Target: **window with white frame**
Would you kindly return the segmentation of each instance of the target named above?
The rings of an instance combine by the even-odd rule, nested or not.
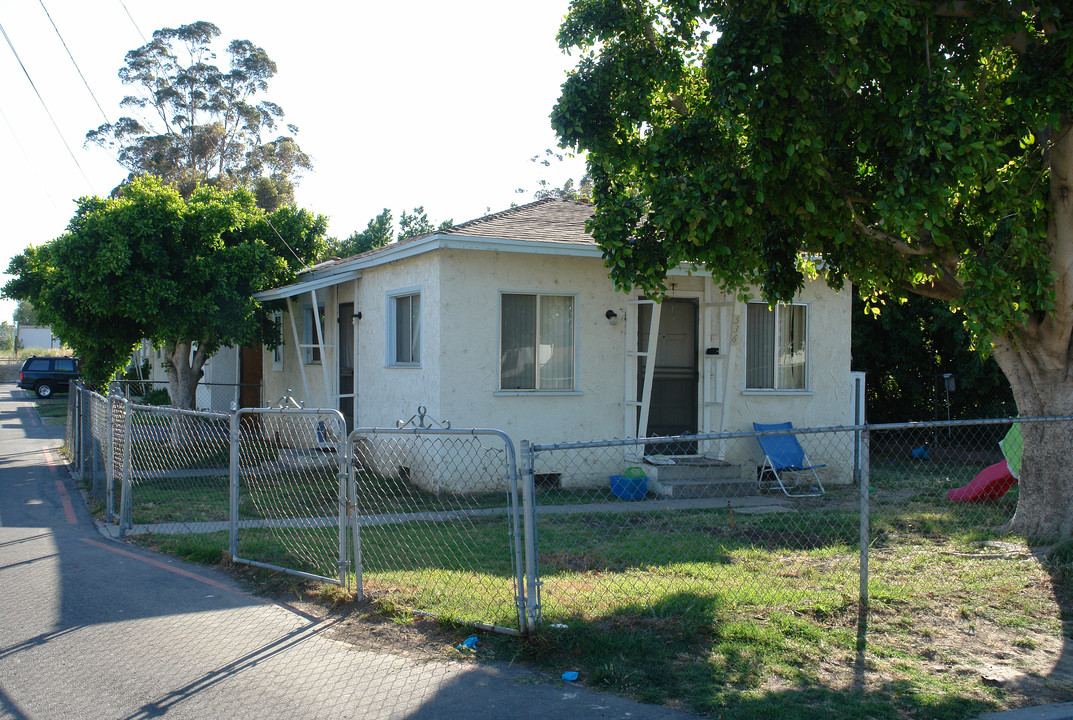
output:
[[[420,292],[406,291],[388,296],[388,364],[396,366],[416,366],[420,364],[421,337],[421,301]]]
[[[779,304],[772,308],[765,302],[751,302],[747,304],[746,333],[746,390],[771,390],[802,391],[807,389],[808,369],[808,306],[804,304]]]
[[[303,320],[302,327],[303,337],[302,344],[307,347],[303,347],[303,361],[305,365],[318,364],[322,362],[317,325],[319,321],[320,333],[327,332],[324,326],[325,310],[323,304],[318,304],[317,311],[318,317],[314,317],[312,305],[303,306]]]
[[[500,301],[500,391],[575,391],[575,297],[568,295],[501,293]]]

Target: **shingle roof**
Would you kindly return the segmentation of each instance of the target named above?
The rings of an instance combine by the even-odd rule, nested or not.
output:
[[[576,243],[592,245],[594,241],[584,228],[594,211],[591,204],[570,200],[548,198],[465,222],[440,231],[443,234],[508,240]]]
[[[306,278],[313,274],[331,274],[339,268],[345,268],[394,251],[427,238],[438,236],[467,237],[492,241],[537,241],[596,247],[593,239],[585,230],[586,223],[593,213],[592,204],[555,198],[548,198],[461,223],[445,229],[411,237],[346,258],[332,258],[301,274]]]

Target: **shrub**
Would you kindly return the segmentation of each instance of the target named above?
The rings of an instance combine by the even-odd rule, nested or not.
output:
[[[170,406],[171,402],[170,396],[167,390],[163,388],[157,388],[146,393],[142,399],[143,404],[149,405]]]

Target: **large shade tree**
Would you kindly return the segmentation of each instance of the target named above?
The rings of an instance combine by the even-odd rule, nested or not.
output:
[[[130,114],[87,133],[87,140],[114,152],[120,164],[130,172],[130,177],[156,175],[178,188],[186,198],[201,184],[212,184],[228,189],[241,186],[254,192],[259,206],[270,211],[293,202],[294,179],[312,163],[293,138],[298,129],[288,124],[284,133],[279,133],[284,114],[281,106],[260,97],[278,68],[264,50],[247,40],[233,40],[227,45],[227,67],[216,66],[213,43],[222,32],[211,22],[201,21],[174,28],[157,30],[148,44],[128,52],[118,77],[134,91],[120,103]]]
[[[668,269],[682,262],[698,262],[734,291],[762,293],[768,300],[791,299],[809,272],[820,269],[835,288],[850,279],[867,298],[914,293],[938,299],[964,312],[977,344],[991,351],[1009,380],[1021,415],[1067,415],[1073,412],[1073,192],[1073,19],[1067,2],[992,0],[574,0],[558,35],[562,47],[579,55],[551,117],[564,145],[587,151],[596,207],[592,230],[619,285],[658,292]],[[1073,530],[1073,473],[1068,469],[1073,423],[1026,426],[1020,494],[1010,529],[1038,540],[1066,536]]]
[[[173,405],[191,410],[204,362],[221,346],[255,342],[276,345],[280,332],[253,294],[291,281],[319,250],[326,227],[326,219],[288,206],[267,214],[257,207],[249,191],[199,187],[188,200],[156,177],[135,179],[118,198],[82,198],[65,234],[44,245],[29,247],[11,261],[8,273],[14,277],[3,286],[3,296],[32,302],[42,322],[50,324],[54,333],[81,356],[84,377],[93,385],[101,386],[129,361],[133,349],[145,337],[164,350]]]
[[[446,220],[437,225],[430,221],[423,206],[416,206],[411,214],[403,209],[399,222],[399,233],[395,235],[393,215],[390,209],[386,208],[374,218],[370,220],[363,231],[356,231],[343,240],[329,238],[322,251],[321,259],[335,257],[346,258],[382,247],[395,241],[439,230],[447,229],[453,225],[453,220]]]

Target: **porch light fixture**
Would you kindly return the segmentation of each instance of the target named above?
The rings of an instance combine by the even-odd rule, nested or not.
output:
[[[611,326],[616,325],[618,320],[618,314],[613,310],[610,309],[606,311],[605,316]]]

